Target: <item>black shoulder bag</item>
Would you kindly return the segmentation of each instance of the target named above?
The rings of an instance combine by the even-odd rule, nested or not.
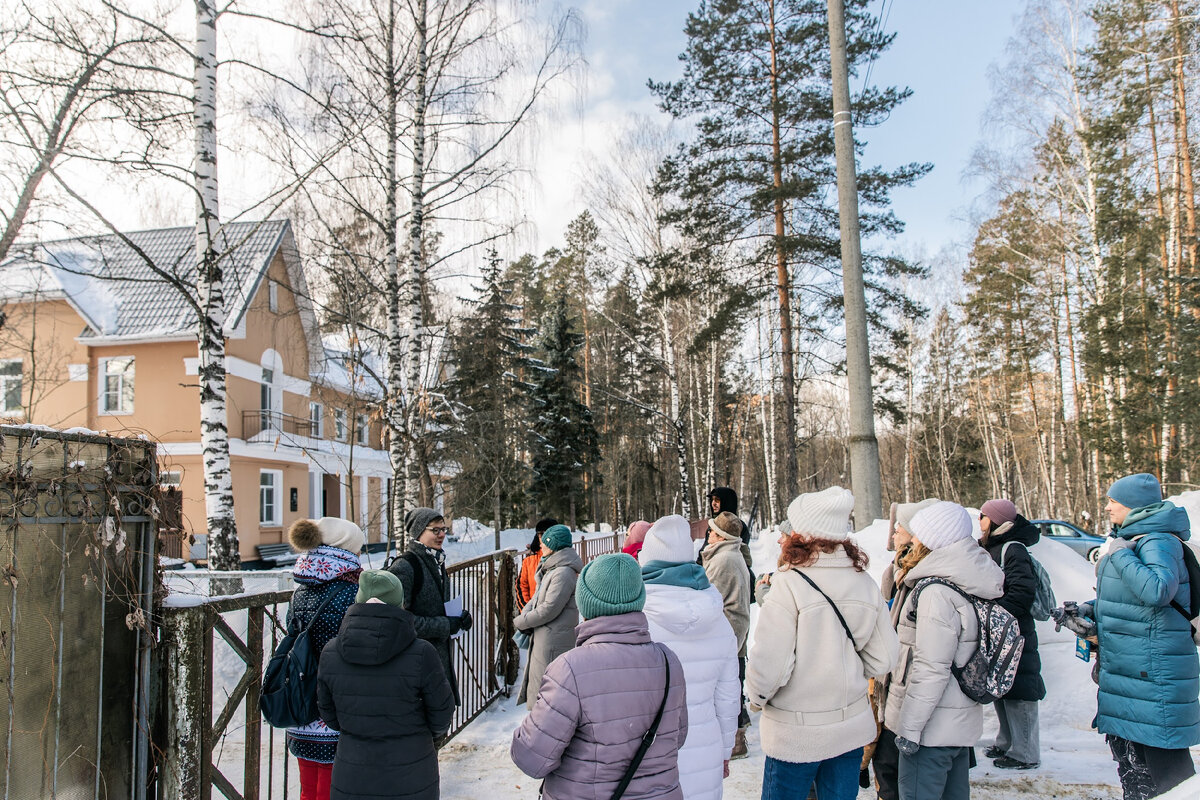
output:
[[[643,736],[639,747],[632,760],[611,796],[610,800],[620,800],[634,777],[646,754],[656,738],[670,690],[670,671],[669,658],[664,650],[664,657],[666,676],[666,683],[663,697],[656,715],[650,727]],[[539,787],[538,797],[542,798],[542,788]]]

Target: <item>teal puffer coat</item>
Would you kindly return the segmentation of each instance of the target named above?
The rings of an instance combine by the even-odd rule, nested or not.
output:
[[[1190,588],[1183,560],[1182,542],[1191,537],[1187,512],[1166,501],[1157,505],[1131,511],[1125,525],[1114,530],[1114,535],[1134,542],[1132,547],[1115,550],[1100,560],[1097,569],[1097,598],[1094,606],[1100,646],[1098,709],[1094,725],[1100,733],[1115,735],[1137,743],[1168,749],[1184,748],[1200,743],[1200,661],[1187,619],[1169,604],[1174,600],[1186,609],[1190,601]]]

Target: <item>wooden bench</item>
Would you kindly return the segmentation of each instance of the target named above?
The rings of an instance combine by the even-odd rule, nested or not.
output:
[[[292,550],[289,544],[284,543],[264,544],[256,545],[256,549],[260,559],[271,564],[276,567],[293,564],[298,558],[299,554]]]

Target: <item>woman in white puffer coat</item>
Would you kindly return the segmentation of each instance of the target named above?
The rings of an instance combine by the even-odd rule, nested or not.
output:
[[[695,551],[688,521],[681,516],[673,515],[662,518],[650,528],[638,557],[646,587],[645,611],[652,640],[667,645],[679,658],[685,674],[689,732],[678,757],[680,782],[685,800],[719,800],[735,738],[741,701],[736,637],[724,613],[722,594],[710,585],[703,568],[695,562]]]

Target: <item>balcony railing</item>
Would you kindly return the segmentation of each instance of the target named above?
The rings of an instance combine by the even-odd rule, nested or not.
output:
[[[311,420],[272,410],[261,409],[243,411],[242,415],[243,431],[243,438],[248,440],[264,432],[268,433],[274,431],[299,436],[311,437],[313,432],[313,424]]]

